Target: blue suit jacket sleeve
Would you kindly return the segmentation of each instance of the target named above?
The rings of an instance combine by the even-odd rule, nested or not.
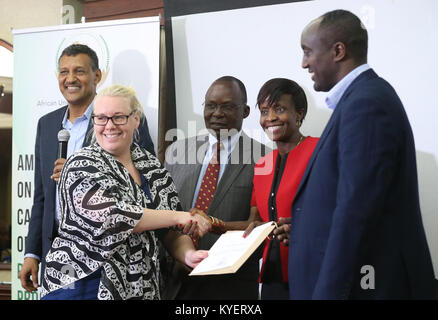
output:
[[[26,244],[25,254],[29,253],[42,257],[42,227],[44,211],[44,190],[42,181],[41,168],[40,149],[41,141],[41,119],[38,123],[37,130],[35,146],[35,169],[34,176],[35,182],[33,203]]]
[[[398,127],[396,113],[392,113],[389,106],[398,104],[388,100],[396,98],[387,95],[386,97],[360,95],[351,99],[348,104],[344,106],[340,119],[337,150],[332,151],[338,153],[339,178],[336,199],[336,206],[334,211],[325,253],[319,276],[313,294],[313,299],[338,299],[344,290],[348,290],[355,276],[352,270],[360,270],[358,266],[361,244],[365,235],[379,219],[375,213],[385,214],[384,206],[385,199],[396,172],[395,160],[402,141],[397,134],[404,131]],[[379,90],[378,86],[374,88],[364,88],[365,93],[368,90]]]

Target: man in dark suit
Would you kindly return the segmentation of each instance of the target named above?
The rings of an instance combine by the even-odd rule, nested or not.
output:
[[[309,24],[302,33],[301,44],[304,54],[301,66],[310,71],[315,91],[328,91],[327,104],[334,111],[310,160],[293,203],[290,236],[289,273],[290,295],[291,299],[397,299],[432,298],[434,277],[433,270],[420,212],[414,141],[410,125],[402,104],[394,89],[367,66],[367,32],[357,17],[349,11],[337,10],[325,14]]]
[[[254,164],[266,151],[264,146],[247,136],[242,130],[242,121],[250,114],[250,109],[247,104],[246,89],[241,81],[231,76],[226,76],[215,80],[206,93],[204,107],[204,114],[205,126],[211,134],[198,136],[176,141],[166,151],[166,167],[170,173],[177,187],[183,210],[198,208],[204,174],[208,169],[208,164],[213,156],[217,142],[221,142],[223,146],[220,151],[220,170],[218,176],[218,182],[213,197],[206,213],[213,218],[213,231],[199,239],[199,249],[209,249],[219,237],[221,232],[234,229],[244,230],[255,217],[250,214],[250,206],[253,184]],[[226,275],[189,277],[185,275],[176,299],[258,299],[258,263],[260,253],[252,256],[241,268],[236,274]],[[174,298],[169,294],[166,298]]]
[[[35,147],[35,187],[32,210],[27,239],[24,262],[19,274],[23,288],[30,292],[36,290],[38,286],[38,275],[39,265],[41,261],[41,271],[44,272],[45,262],[45,257],[57,232],[59,218],[57,214],[57,198],[56,185],[66,159],[61,158],[57,159],[58,133],[62,128],[68,130],[70,134],[68,145],[67,157],[82,147],[89,145],[92,134],[86,134],[92,130],[92,103],[96,94],[96,88],[101,78],[97,54],[87,46],[79,44],[74,44],[63,50],[58,62],[58,79],[59,89],[67,101],[68,105],[49,113],[41,118],[38,123]],[[139,126],[139,144],[144,147],[150,152],[154,153],[154,146],[149,134],[146,120]]]

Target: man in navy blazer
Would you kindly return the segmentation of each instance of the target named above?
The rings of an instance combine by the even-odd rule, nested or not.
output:
[[[39,265],[41,261],[41,272],[44,273],[45,257],[51,247],[52,241],[57,233],[57,222],[56,189],[59,176],[66,159],[58,158],[58,132],[62,129],[67,129],[70,133],[67,156],[71,155],[75,151],[90,144],[92,135],[88,134],[92,129],[92,103],[96,94],[96,88],[101,78],[101,72],[98,67],[98,57],[92,49],[85,45],[73,44],[64,50],[59,59],[58,82],[61,93],[67,101],[68,105],[47,114],[39,119],[35,147],[35,169],[34,176],[35,184],[33,204],[26,243],[24,262],[19,274],[23,288],[30,292],[36,290],[38,286],[38,273]],[[154,146],[150,136],[146,118],[139,128],[139,144],[154,154]]]
[[[349,11],[337,10],[327,13],[311,22],[302,32],[301,45],[304,53],[302,67],[310,71],[315,91],[328,91],[326,102],[333,112],[308,165],[293,203],[290,237],[289,271],[290,299],[423,299],[434,298],[434,274],[420,212],[415,149],[412,131],[401,101],[390,84],[378,76],[367,64],[367,32],[357,17]]]

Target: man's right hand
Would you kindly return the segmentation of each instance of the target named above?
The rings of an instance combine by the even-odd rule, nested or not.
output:
[[[189,212],[190,214],[190,221],[187,222],[178,226],[180,231],[184,234],[191,236],[195,236],[201,238],[211,230],[211,221],[209,217],[204,213],[200,210],[192,208]]]
[[[63,167],[66,161],[67,160],[63,158],[59,158],[55,161],[54,166],[54,167],[52,175],[50,178],[54,180],[55,180],[56,183],[58,183],[61,173]]]
[[[20,277],[22,287],[29,292],[32,292],[38,289],[38,280],[39,262],[37,259],[29,257],[28,257],[26,258],[25,258],[21,269],[19,273],[19,279]]]

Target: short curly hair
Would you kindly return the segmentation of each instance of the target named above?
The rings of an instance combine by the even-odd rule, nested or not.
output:
[[[86,45],[82,44],[72,44],[64,49],[61,54],[58,60],[58,63],[63,56],[75,56],[79,54],[85,54],[90,57],[92,70],[95,71],[100,68],[99,67],[99,63],[97,55],[95,51]]]
[[[308,105],[306,94],[300,85],[294,81],[289,79],[283,78],[274,78],[267,81],[261,88],[258,94],[256,107],[260,107],[261,103],[267,102],[269,106],[276,104],[280,100],[283,95],[287,94],[292,96],[292,99],[295,105],[295,111],[304,111],[303,120],[306,114]]]

